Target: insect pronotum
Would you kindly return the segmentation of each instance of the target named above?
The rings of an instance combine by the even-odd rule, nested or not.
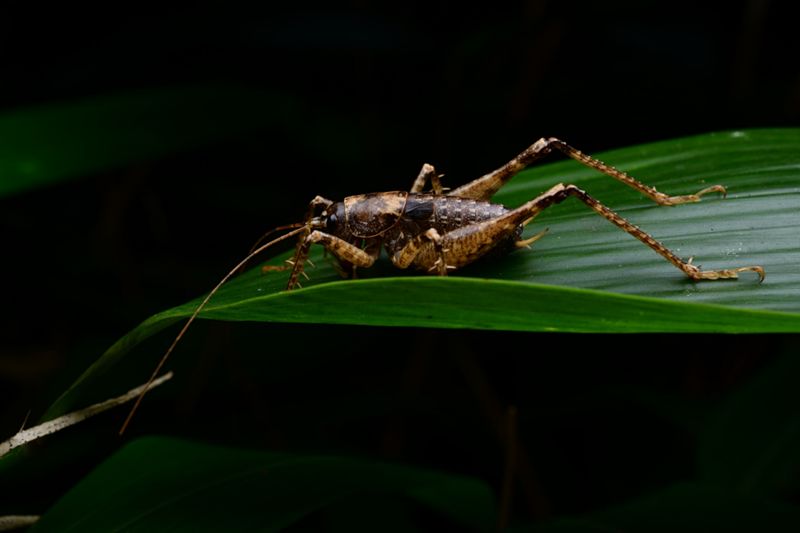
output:
[[[347,197],[339,203],[317,196],[310,203],[303,222],[280,227],[270,232],[292,230],[279,237],[257,247],[224,276],[197,307],[160,360],[150,379],[125,420],[120,433],[124,432],[153,380],[190,325],[220,287],[254,257],[275,244],[298,235],[294,256],[286,265],[262,267],[264,272],[291,270],[286,289],[291,290],[299,286],[311,244],[321,244],[338,259],[342,275],[354,275],[356,268],[370,268],[384,247],[392,263],[399,268],[411,268],[443,276],[492,252],[502,252],[527,247],[543,236],[545,231],[523,240],[522,231],[541,211],[570,197],[578,199],[595,212],[648,246],[693,280],[736,279],[741,272],[755,272],[762,282],[766,273],[761,266],[748,266],[717,270],[701,270],[688,260],[684,260],[651,236],[596,200],[577,186],[560,183],[513,210],[490,202],[493,195],[518,172],[554,149],[633,188],[660,205],[671,206],[700,201],[702,196],[714,192],[726,195],[726,189],[721,185],[710,186],[693,194],[669,196],[555,138],[542,138],[501,167],[453,190],[445,191],[433,166],[425,163],[409,191],[380,192]]]

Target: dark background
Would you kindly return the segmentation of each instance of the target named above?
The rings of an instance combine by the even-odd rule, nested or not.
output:
[[[0,199],[4,309],[0,333],[0,426],[4,435],[14,433],[29,410],[33,420],[109,345],[148,316],[207,291],[268,227],[298,220],[314,194],[335,198],[366,191],[408,188],[423,162],[432,162],[453,186],[496,167],[542,136],[557,136],[589,153],[626,145],[729,128],[796,126],[800,117],[800,73],[795,20],[784,3],[761,0],[721,2],[612,2],[513,2],[489,8],[421,2],[377,5],[359,1],[308,10],[231,2],[215,6],[119,12],[119,5],[77,12],[73,6],[50,12],[19,1],[0,8],[0,112],[100,96],[125,90],[210,83],[267,90],[295,101],[289,126],[271,125],[212,145]],[[359,453],[478,475],[498,486],[502,471],[502,447],[496,443],[496,427],[509,405],[516,406],[531,462],[517,508],[522,517],[590,510],[692,474],[691,437],[627,401],[627,391],[637,389],[711,402],[740,387],[788,341],[773,337],[568,336],[364,328],[206,324],[199,327],[176,364],[192,376],[165,400],[166,408],[145,407],[133,432],[168,432],[254,446]],[[432,399],[436,417],[400,401],[375,414],[343,407],[333,419],[312,416],[316,406],[418,395]],[[56,475],[52,491],[18,497],[47,502],[116,444],[101,439],[100,449]],[[275,351],[297,353],[297,360],[279,359],[281,378],[252,377],[274,368],[258,358]],[[173,330],[146,345],[140,378],[173,334]],[[238,393],[219,393],[207,381],[220,372]],[[192,358],[192,345],[206,347],[198,362]],[[110,416],[103,423],[112,428],[120,420]],[[248,419],[271,429],[254,430]],[[663,356],[654,347],[670,347]]]

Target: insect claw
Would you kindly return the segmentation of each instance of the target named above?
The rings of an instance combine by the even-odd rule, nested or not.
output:
[[[699,197],[712,192],[716,192],[720,193],[723,198],[727,198],[727,191],[725,187],[721,185],[714,185],[701,190],[694,194],[694,196]]]
[[[757,266],[751,267],[742,267],[736,270],[739,272],[751,271],[756,273],[759,277],[759,283],[763,282],[765,278],[765,272],[763,267]]]

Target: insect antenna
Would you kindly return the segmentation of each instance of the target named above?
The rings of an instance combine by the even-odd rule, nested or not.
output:
[[[303,227],[307,224],[301,223],[295,223],[277,227],[269,230],[260,237],[251,247],[248,252],[248,257],[252,258],[257,252],[256,251],[259,247],[270,235],[283,230]],[[243,272],[246,267],[247,259],[240,264],[238,272]]]
[[[234,267],[228,272],[206,296],[193,312],[160,360],[130,411],[119,432],[121,436],[126,430],[145,395],[165,363],[167,359],[193,322],[212,297],[226,282],[243,268],[254,257],[273,245],[299,234],[308,228],[308,224],[297,223],[278,227],[261,237],[254,248]],[[293,230],[260,246],[257,245],[271,234],[286,229]]]
[[[253,245],[249,250],[248,254],[253,254],[254,252],[268,237],[274,233],[288,229],[292,229],[302,227],[307,224],[301,223],[294,223],[282,226],[271,229],[261,236]]]

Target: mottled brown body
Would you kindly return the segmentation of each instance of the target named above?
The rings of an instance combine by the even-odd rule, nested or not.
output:
[[[465,228],[477,228],[476,223],[495,221],[510,211],[501,205],[473,199],[432,194],[401,192],[386,192],[348,197],[343,201],[345,224],[333,224],[330,234],[356,247],[363,240],[363,250],[378,250],[382,244],[393,263],[400,268],[412,268],[428,271],[433,269],[441,254],[445,255],[448,266],[457,268],[471,262],[495,248],[508,248],[521,236],[523,225],[511,223],[501,225],[495,222],[496,227],[503,233],[485,241],[478,251],[470,251],[470,244],[478,242],[475,236],[458,239],[452,239],[460,234],[456,231]],[[348,255],[344,246],[346,267],[359,266],[369,266]],[[447,251],[438,252],[434,234],[439,236],[441,247]],[[332,211],[341,209],[337,203],[328,208]],[[373,213],[383,213],[377,218]]]
[[[679,257],[651,236],[573,185],[559,184],[514,210],[490,202],[490,198],[513,176],[528,165],[555,149],[583,164],[606,174],[638,191],[660,205],[670,206],[699,201],[703,195],[712,192],[726,193],[723,186],[715,185],[690,195],[669,196],[590,156],[555,138],[542,138],[500,168],[451,191],[445,192],[433,167],[425,163],[409,192],[395,191],[352,196],[336,203],[319,197],[312,200],[305,223],[306,230],[298,243],[287,288],[291,289],[298,285],[299,276],[303,274],[310,244],[320,243],[338,258],[344,275],[354,275],[357,267],[370,268],[384,247],[395,267],[413,268],[442,275],[469,264],[490,253],[528,246],[544,234],[538,234],[526,240],[521,238],[523,228],[545,208],[571,197],[576,197],[597,213],[644,243],[694,280],[735,279],[742,271],[754,271],[763,279],[764,269],[758,266],[710,271],[703,271]],[[423,192],[429,182],[433,192]]]

